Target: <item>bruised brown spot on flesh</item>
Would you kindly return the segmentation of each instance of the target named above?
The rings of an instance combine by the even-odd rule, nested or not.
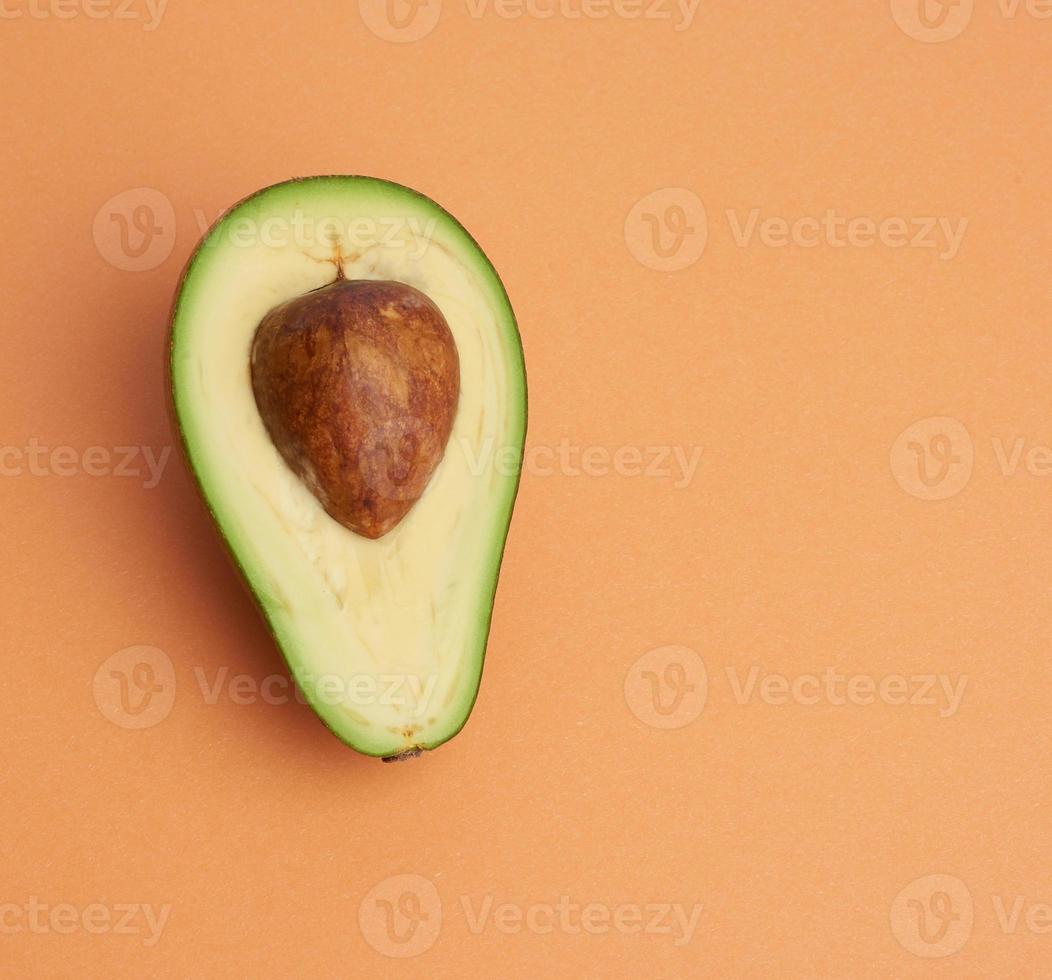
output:
[[[419,747],[414,747],[392,756],[383,757],[382,761],[386,763],[403,762],[418,757],[422,754],[423,749]]]
[[[439,308],[422,292],[400,282],[340,279],[272,310],[259,325],[253,341],[250,363],[253,392],[264,424],[279,453],[337,522],[367,538],[378,538],[398,524],[422,494],[445,450],[459,399],[459,360],[452,334]]]

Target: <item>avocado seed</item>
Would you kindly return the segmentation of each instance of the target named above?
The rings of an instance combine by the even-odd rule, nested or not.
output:
[[[267,432],[281,456],[333,519],[358,534],[375,540],[397,525],[422,495],[446,448],[458,403],[460,379],[458,353],[449,327],[439,308],[421,291],[398,281],[341,280],[294,299],[268,312],[258,327],[251,347],[250,370],[254,397]]]

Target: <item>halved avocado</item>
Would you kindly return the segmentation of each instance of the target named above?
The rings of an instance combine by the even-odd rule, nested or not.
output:
[[[463,727],[477,697],[498,575],[517,487],[526,423],[526,381],[520,338],[507,294],[484,252],[458,222],[431,200],[401,185],[363,176],[328,176],[289,181],[264,189],[233,207],[211,229],[188,264],[175,305],[171,336],[171,389],[185,451],[208,507],[247,581],[300,688],[321,719],[342,740],[365,755],[405,758],[446,742]],[[412,287],[438,308],[451,334],[459,364],[459,393],[444,449],[420,496],[394,526],[369,537],[330,516],[311,484],[276,447],[254,394],[250,361],[257,332],[268,315],[291,302],[309,321],[310,301],[295,306],[296,299],[328,290],[345,297],[387,295],[377,288],[333,288],[364,281]],[[309,418],[313,436],[340,441],[324,427],[337,424],[321,404]],[[368,423],[370,406],[347,395]]]

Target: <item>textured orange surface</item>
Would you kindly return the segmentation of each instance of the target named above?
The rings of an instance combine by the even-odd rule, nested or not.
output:
[[[0,410],[4,559],[0,566],[0,975],[15,977],[1039,977],[1052,961],[1050,802],[1052,419],[1051,25],[1048,4],[1025,0],[691,3],[479,0],[323,2],[175,0],[152,17],[144,0],[4,0],[0,20]],[[217,212],[259,187],[297,174],[372,173],[420,188],[464,221],[500,270],[520,319],[530,379],[529,454],[501,581],[481,698],[464,733],[430,756],[390,767],[354,755],[286,692],[284,667],[174,453],[162,381],[167,312],[183,261]]]

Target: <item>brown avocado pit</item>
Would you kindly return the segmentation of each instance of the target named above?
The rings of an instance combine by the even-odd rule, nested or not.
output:
[[[397,526],[421,496],[444,453],[456,414],[460,385],[459,358],[450,328],[438,307],[422,292],[402,282],[341,279],[271,310],[258,326],[251,348],[250,369],[255,400],[268,433],[279,453],[333,519],[357,534],[375,540]]]

